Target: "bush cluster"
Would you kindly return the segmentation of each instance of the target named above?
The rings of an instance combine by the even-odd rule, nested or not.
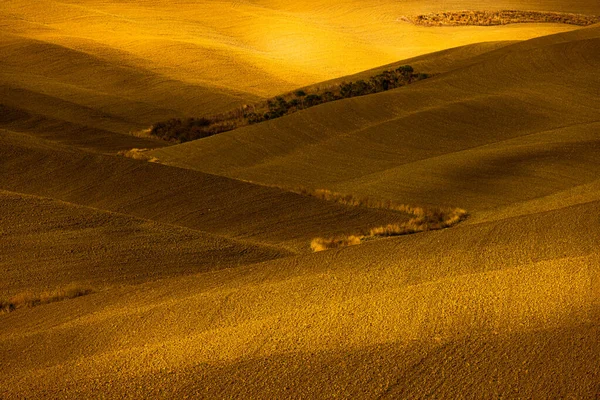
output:
[[[152,135],[167,141],[180,143],[203,138],[235,129],[236,125],[232,122],[220,121],[201,117],[203,118],[173,119],[155,124],[150,131]]]
[[[298,90],[294,92],[294,97],[288,100],[283,96],[278,96],[267,101],[267,110],[263,113],[254,111],[244,114],[244,118],[251,124],[273,119],[304,109],[316,106],[320,104],[343,99],[377,93],[397,88],[419,80],[426,79],[429,75],[421,73],[416,74],[411,66],[406,65],[393,70],[388,70],[372,77],[368,80],[359,80],[355,82],[343,82],[327,91],[308,94],[303,90]]]

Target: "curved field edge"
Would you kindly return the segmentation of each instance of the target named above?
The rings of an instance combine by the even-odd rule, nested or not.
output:
[[[265,248],[268,254],[286,254],[309,251],[308,244],[313,237],[321,235],[335,235],[369,226],[401,222],[405,221],[405,216],[391,211],[349,207],[276,189],[200,172],[140,161],[118,156],[110,156],[71,151],[61,146],[42,143],[25,136],[7,132],[1,137],[0,163],[6,171],[14,171],[9,175],[0,174],[0,185],[4,190],[56,199],[75,204],[119,213],[160,223],[166,223],[244,242],[253,247]],[[39,163],[35,173],[27,168],[33,163]]]

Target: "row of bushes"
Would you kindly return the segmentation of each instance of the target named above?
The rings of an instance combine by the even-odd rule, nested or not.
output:
[[[303,90],[299,90],[293,93],[294,97],[288,100],[283,96],[279,96],[267,101],[268,110],[263,113],[255,111],[243,114],[249,124],[252,124],[280,117],[304,109],[328,102],[359,96],[377,93],[397,88],[419,80],[425,79],[430,76],[422,73],[416,74],[411,66],[406,65],[393,70],[385,71],[377,75],[373,76],[368,80],[359,80],[355,82],[344,82],[325,91],[308,94]]]
[[[179,143],[200,139],[248,125],[274,119],[321,104],[342,99],[377,93],[397,88],[429,77],[429,75],[421,73],[415,73],[411,66],[406,65],[393,70],[387,70],[366,80],[359,80],[355,82],[346,82],[330,87],[325,90],[316,89],[313,93],[308,93],[304,90],[300,90],[270,99],[263,103],[243,107],[229,112],[209,117],[181,119],[173,119],[155,124],[150,131],[151,135],[169,141]]]
[[[588,26],[600,22],[600,17],[591,15],[554,12],[546,12],[511,10],[502,10],[500,11],[469,11],[445,12],[414,16],[403,18],[407,21],[418,25],[431,26],[459,26],[466,25],[487,26],[504,25],[518,23],[555,23],[568,24],[582,26]]]
[[[155,124],[150,131],[151,135],[167,141],[179,143],[195,140],[211,136],[220,133],[235,129],[238,126],[232,122],[219,122],[205,118],[189,118],[187,119],[173,119]]]

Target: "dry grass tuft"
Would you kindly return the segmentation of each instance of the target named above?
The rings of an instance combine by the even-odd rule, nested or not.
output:
[[[317,252],[329,249],[344,247],[361,244],[361,236],[352,235],[352,236],[339,237],[333,238],[316,238],[312,240],[311,245],[311,249],[315,252]]]
[[[294,192],[349,206],[384,209],[396,211],[408,214],[412,216],[408,221],[400,224],[391,224],[370,229],[368,234],[353,235],[331,238],[315,238],[311,243],[311,248],[314,252],[360,244],[362,241],[385,237],[397,236],[451,227],[461,222],[467,218],[468,214],[465,210],[458,208],[432,208],[418,207],[397,203],[387,200],[377,200],[366,198],[360,198],[350,195],[346,195],[322,189],[315,190],[299,189]]]
[[[151,162],[159,162],[158,158],[146,154],[150,149],[144,149],[134,148],[132,149],[119,151],[117,154],[124,157]]]
[[[0,299],[0,312],[12,312],[19,308],[28,307],[34,307],[40,305],[71,299],[93,293],[93,290],[89,288],[83,288],[76,285],[70,285],[65,287],[50,291],[35,293],[31,291],[22,292],[7,299]]]

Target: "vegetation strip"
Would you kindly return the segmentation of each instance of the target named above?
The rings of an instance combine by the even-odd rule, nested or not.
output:
[[[468,215],[465,210],[459,209],[454,209],[447,212],[429,211],[422,215],[415,216],[408,221],[400,224],[390,224],[386,226],[371,228],[367,234],[359,234],[326,238],[316,238],[311,241],[311,249],[315,252],[336,248],[357,245],[364,241],[371,240],[378,238],[404,235],[427,231],[444,229],[455,225],[467,218]]]
[[[479,26],[491,26],[512,24],[519,23],[556,23],[583,26],[589,26],[600,22],[600,16],[569,13],[528,11],[514,10],[502,10],[500,11],[462,11],[433,13],[424,15],[410,16],[406,16],[401,19],[417,25],[428,26],[466,26],[470,25]]]
[[[463,221],[468,217],[468,213],[460,208],[434,208],[416,207],[398,203],[388,200],[378,200],[367,198],[359,198],[352,195],[346,195],[322,189],[312,190],[302,188],[291,191],[293,192],[349,206],[391,210],[408,214],[412,216],[408,221],[398,224],[391,224],[384,226],[372,228],[366,232],[327,238],[314,238],[311,243],[311,249],[315,252],[360,244],[361,242],[378,238],[404,235],[427,231],[444,229],[455,225]]]
[[[92,289],[75,286],[68,286],[64,288],[60,288],[52,291],[47,291],[39,293],[35,293],[30,291],[24,292],[13,296],[7,299],[0,298],[0,312],[11,312],[24,307],[32,307],[79,297],[93,293]]]
[[[274,119],[325,103],[343,99],[377,93],[401,87],[423,79],[427,79],[430,75],[422,73],[415,73],[413,67],[406,65],[393,70],[387,70],[366,80],[359,80],[355,82],[345,82],[325,88],[317,87],[311,90],[298,90],[270,99],[265,102],[252,105],[246,105],[228,112],[208,117],[182,119],[172,119],[154,124],[149,131],[151,135],[171,142],[180,143],[200,139],[248,125]]]

